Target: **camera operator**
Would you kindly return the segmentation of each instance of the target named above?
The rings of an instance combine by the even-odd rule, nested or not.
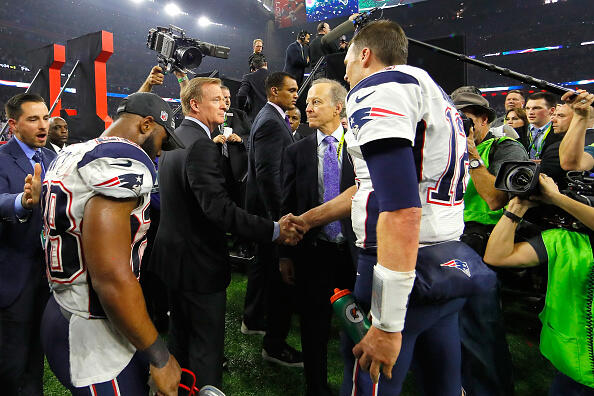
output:
[[[349,17],[349,19],[332,30],[327,22],[324,21],[319,23],[317,27],[317,36],[311,41],[310,48],[310,64],[313,68],[323,56],[339,52],[345,48],[344,44],[339,45],[337,42],[338,38],[343,35],[354,31],[354,26],[352,22],[359,14],[354,14]],[[326,77],[326,62],[323,62],[318,69],[314,77],[314,79]]]
[[[309,47],[310,39],[310,35],[307,31],[303,30],[298,33],[296,40],[287,47],[285,57],[285,63],[283,71],[292,75],[296,79],[298,86],[301,86],[303,80],[305,68],[310,65]]]
[[[505,267],[530,267],[542,264],[548,265],[548,282],[544,308],[540,316],[542,323],[540,350],[559,372],[554,379],[549,392],[550,396],[592,395],[594,384],[592,345],[592,293],[594,286],[593,260],[591,242],[592,231],[594,227],[594,208],[583,204],[560,193],[553,180],[542,173],[539,177],[540,195],[524,200],[516,197],[511,200],[504,214],[492,232],[487,245],[484,261],[491,265]],[[583,233],[560,228],[546,230],[525,242],[514,243],[516,229],[528,209],[537,205],[536,200],[559,207],[573,216],[587,227],[588,231]]]
[[[489,106],[489,102],[479,94],[462,88],[454,92],[452,97],[456,108],[467,116],[474,124],[467,133],[470,178],[464,197],[464,215],[465,227],[461,240],[469,245],[482,257],[489,234],[503,213],[501,209],[509,201],[506,193],[495,189],[495,177],[504,162],[512,160],[528,160],[527,153],[520,143],[508,137],[495,138],[490,130],[490,124],[495,118],[495,111]],[[462,348],[462,376],[464,389],[471,395],[488,395],[513,394],[512,364],[504,328],[500,305],[499,290],[497,286],[491,290],[469,298],[460,314],[460,329]]]
[[[574,116],[568,130],[561,143],[559,149],[559,156],[561,165],[564,170],[590,170],[594,168],[594,147],[590,146],[585,146],[585,142],[587,131],[592,131],[594,124],[594,111],[591,106],[594,101],[594,95],[582,90],[578,90],[579,95],[572,100],[570,98],[572,93],[566,93],[562,98],[574,111]]]

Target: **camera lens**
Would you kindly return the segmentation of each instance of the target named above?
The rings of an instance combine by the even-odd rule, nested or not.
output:
[[[528,190],[530,186],[532,180],[534,176],[533,170],[528,167],[522,166],[516,168],[509,172],[505,181],[505,185],[507,189],[524,192]]]
[[[176,50],[176,57],[180,65],[185,68],[191,69],[195,68],[199,66],[202,60],[202,53],[198,48],[194,47],[181,47]]]

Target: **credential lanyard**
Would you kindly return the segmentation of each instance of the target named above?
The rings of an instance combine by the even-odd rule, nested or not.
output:
[[[530,153],[533,148],[536,152],[536,156],[535,154],[536,159],[540,158],[540,155],[546,139],[548,135],[552,128],[552,123],[550,123],[541,140],[539,145],[537,147],[536,144],[536,138],[538,137],[538,133],[533,139],[532,134],[529,130],[529,139],[530,143],[528,152]]]
[[[345,132],[343,129],[343,133],[341,139],[337,148],[337,157],[339,161],[342,149],[344,145],[345,137]]]

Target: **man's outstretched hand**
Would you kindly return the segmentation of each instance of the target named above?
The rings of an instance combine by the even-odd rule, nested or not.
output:
[[[353,353],[359,360],[359,364],[362,369],[369,372],[373,383],[377,384],[379,380],[380,368],[383,374],[389,379],[391,378],[392,369],[400,352],[402,340],[402,334],[399,332],[386,332],[375,327],[371,326],[369,330],[362,340],[352,349]]]
[[[41,174],[42,170],[40,163],[34,165],[34,175],[28,174],[25,179],[25,182],[22,196],[21,201],[23,208],[30,210],[39,204],[42,186]]]
[[[280,232],[279,237],[274,241],[280,244],[292,245],[293,246],[297,244],[303,237],[305,233],[305,229],[303,220],[289,213],[281,218],[278,222],[280,227]]]

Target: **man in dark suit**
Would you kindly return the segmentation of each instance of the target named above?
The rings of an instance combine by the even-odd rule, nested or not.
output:
[[[281,195],[280,172],[282,153],[285,147],[294,142],[291,129],[285,111],[294,107],[297,100],[297,83],[292,76],[284,72],[276,72],[269,75],[266,81],[266,90],[268,97],[268,102],[257,115],[251,128],[248,156],[248,177],[246,195],[246,208],[250,213],[273,219],[280,215]],[[265,241],[257,246],[257,260],[248,267],[248,279],[243,320],[241,331],[245,334],[265,334],[262,353],[264,359],[287,366],[302,366],[301,354],[285,343],[289,331],[292,310],[290,306],[291,296],[287,286],[283,285],[278,268],[278,252],[270,242]],[[267,315],[267,326],[263,321]]]
[[[351,249],[356,254],[354,245],[355,239],[349,217],[325,227],[311,230],[296,247],[281,247],[280,267],[284,282],[291,284],[296,283],[300,304],[301,335],[307,396],[331,396],[327,381],[327,347],[330,331],[331,308],[330,301],[334,288],[352,289],[355,277],[355,261]],[[346,90],[339,82],[325,79],[317,79],[308,92],[306,109],[309,125],[317,131],[285,149],[282,165],[282,212],[301,214],[333,198],[354,184],[355,178],[353,167],[346,152],[344,137],[345,131],[340,122],[340,114],[345,104]]]
[[[266,58],[262,55],[253,55],[252,64],[256,71],[250,73],[243,76],[239,90],[237,94],[238,104],[239,108],[247,112],[251,122],[266,103],[267,97],[265,87],[265,82],[269,72],[268,73]]]
[[[198,387],[208,384],[220,387],[222,382],[223,349],[225,322],[226,288],[230,281],[230,265],[225,236],[226,231],[255,242],[287,242],[296,243],[299,235],[286,216],[278,222],[251,215],[238,207],[231,199],[227,190],[229,182],[224,176],[220,165],[221,151],[212,140],[211,134],[224,121],[225,105],[219,79],[207,78],[193,78],[182,91],[181,100],[185,118],[176,131],[176,136],[187,148],[164,153],[160,159],[159,180],[161,204],[161,219],[153,250],[154,270],[168,286],[171,319],[170,336],[170,349],[182,367],[188,368],[197,374]]]
[[[69,131],[68,130],[68,126],[66,122],[63,118],[59,117],[52,117],[49,121],[49,132],[47,141],[45,147],[50,150],[57,154],[60,151],[65,147],[68,140]]]
[[[231,96],[229,88],[225,86],[221,86],[225,102],[226,110],[224,122],[213,131],[213,141],[220,147],[222,155],[221,162],[224,172],[228,172],[231,176],[232,183],[229,186],[231,196],[235,203],[242,207],[245,202],[245,181],[247,173],[247,152],[246,148],[249,137],[250,127],[250,123],[245,112],[231,107]]]
[[[5,106],[9,124],[14,136],[8,143],[0,147],[0,266],[0,380],[3,395],[43,395],[43,355],[40,340],[40,321],[49,293],[44,271],[43,254],[40,241],[42,225],[39,197],[43,176],[56,154],[45,148],[49,124],[49,112],[42,98],[35,94],[19,94],[9,99]]]
[[[301,86],[303,80],[305,68],[309,65],[309,49],[308,45],[310,41],[310,34],[306,31],[302,30],[297,36],[296,41],[292,43],[287,47],[285,57],[285,63],[283,71],[292,75],[296,79],[298,86]]]

